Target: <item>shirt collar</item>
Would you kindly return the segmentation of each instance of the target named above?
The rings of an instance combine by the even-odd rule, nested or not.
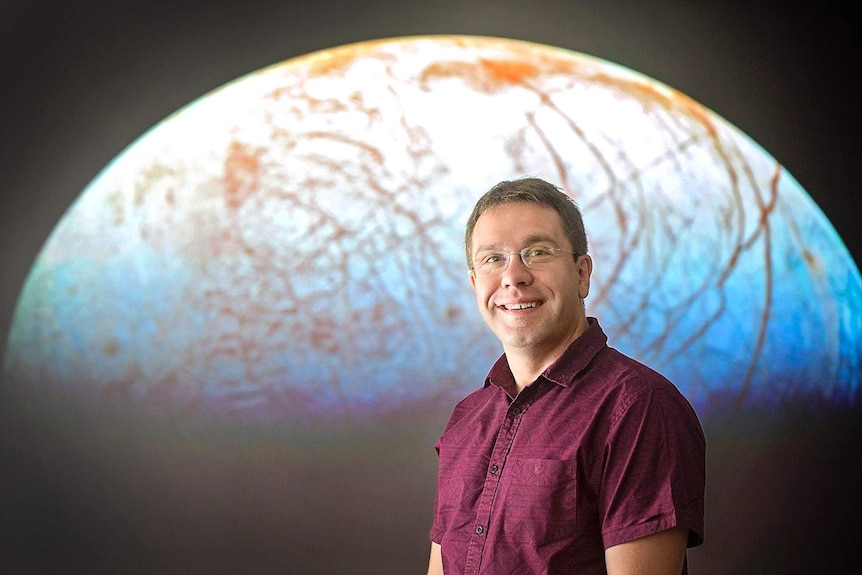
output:
[[[541,376],[554,383],[567,388],[579,373],[589,364],[597,353],[607,345],[607,337],[595,317],[587,317],[589,325],[586,331],[582,334],[564,351],[562,355],[543,372]],[[485,380],[485,386],[494,385],[503,389],[514,389],[515,385],[514,379],[505,354],[502,354],[492,367]]]

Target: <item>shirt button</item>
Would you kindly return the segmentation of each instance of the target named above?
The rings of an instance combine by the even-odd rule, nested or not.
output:
[[[475,531],[476,533],[481,535],[484,531],[484,530],[483,526],[480,525],[476,527]]]
[[[519,407],[515,407],[512,411],[513,415],[517,416],[518,415],[521,413],[521,409]]]
[[[499,469],[499,467],[497,464],[493,464],[490,469],[490,471],[492,474],[496,474]]]

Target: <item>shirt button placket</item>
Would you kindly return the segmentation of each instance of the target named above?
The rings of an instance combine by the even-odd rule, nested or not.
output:
[[[492,464],[489,468],[489,475],[480,497],[479,510],[476,518],[478,522],[474,529],[474,534],[468,547],[464,571],[465,575],[472,575],[479,572],[486,541],[486,531],[491,513],[493,497],[502,478],[500,471],[506,460],[517,430],[520,417],[524,410],[523,406],[510,407],[498,434],[493,457],[498,463]]]

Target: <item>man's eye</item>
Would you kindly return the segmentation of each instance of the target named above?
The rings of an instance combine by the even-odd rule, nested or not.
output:
[[[502,255],[498,254],[491,254],[482,259],[482,263],[486,265],[489,264],[494,264],[499,263],[503,259]]]
[[[527,252],[527,257],[541,257],[551,255],[551,249],[541,246],[532,246]]]

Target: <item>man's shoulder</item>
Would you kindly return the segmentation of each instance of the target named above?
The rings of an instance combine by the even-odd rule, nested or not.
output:
[[[500,390],[491,385],[486,385],[471,392],[455,404],[450,419],[455,420],[460,419],[464,414],[489,407],[493,401],[494,397]]]
[[[591,380],[593,385],[602,389],[604,393],[614,395],[618,401],[625,403],[632,401],[642,395],[657,392],[663,392],[669,396],[680,400],[687,401],[676,385],[672,382],[658,370],[612,347],[605,347],[596,357],[585,377]]]
[[[645,363],[612,347],[606,347],[596,355],[593,367],[595,372],[599,375],[603,375],[623,385],[648,388],[656,386],[663,387],[669,385],[674,388],[672,383],[661,373],[656,369]]]
[[[685,419],[698,419],[689,401],[676,385],[656,369],[613,348],[608,348],[606,353],[608,364],[597,366],[599,372],[603,371],[607,377],[603,383],[607,393],[614,396],[615,409],[612,410],[616,419],[630,410],[633,405],[638,404],[644,409],[656,409],[662,405],[665,414],[675,413]],[[603,376],[599,373],[598,378]]]
[[[487,397],[493,393],[492,385],[483,385],[483,386],[473,390],[456,403],[456,409],[461,406],[465,406],[469,407],[486,402],[487,401]]]

